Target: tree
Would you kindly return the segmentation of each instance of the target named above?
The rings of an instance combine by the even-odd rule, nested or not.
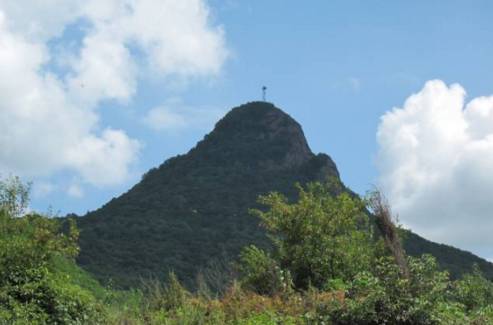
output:
[[[23,215],[28,207],[29,199],[29,195],[31,184],[22,182],[19,177],[15,176],[11,176],[5,179],[0,179],[0,209],[5,210],[10,215],[14,217],[18,217]]]
[[[45,217],[35,213],[23,214],[28,200],[29,187],[21,182],[18,178],[13,178],[7,181],[2,181],[0,187],[0,323],[17,324],[77,324],[88,323],[97,324],[100,318],[98,306],[93,295],[79,286],[72,283],[71,274],[59,267],[63,263],[73,270],[77,269],[74,259],[78,252],[78,232],[74,222],[70,222],[67,232],[61,231],[61,225],[57,219]]]
[[[493,306],[493,283],[485,278],[477,264],[473,265],[473,272],[469,274],[464,275],[462,279],[455,281],[453,285],[453,290],[452,294],[454,299],[458,302],[464,305],[467,311],[474,311],[482,308],[486,306]]]
[[[334,196],[330,190],[330,184],[312,183],[304,187],[298,185],[298,202],[291,203],[282,195],[278,193],[273,193],[260,197],[259,202],[268,208],[264,210],[252,210],[261,220],[261,224],[266,230],[273,243],[272,257],[282,271],[290,273],[295,289],[305,289],[311,286],[322,288],[332,280],[337,279],[344,281],[352,279],[358,272],[368,269],[374,255],[375,247],[373,241],[371,228],[364,210],[364,205],[360,200],[345,193]],[[242,253],[242,260],[252,264],[256,263],[251,247]],[[256,248],[256,256],[262,257],[257,265],[268,265],[267,255]]]

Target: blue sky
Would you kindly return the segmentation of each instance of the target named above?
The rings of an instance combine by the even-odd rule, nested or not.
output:
[[[268,86],[267,98],[300,122],[313,152],[328,153],[337,164],[344,182],[360,194],[377,184],[388,190],[390,202],[399,207],[405,225],[425,233],[428,224],[413,217],[405,204],[421,205],[420,214],[437,216],[436,229],[426,233],[427,237],[463,247],[489,258],[493,255],[487,244],[456,235],[444,236],[438,229],[449,220],[440,206],[422,201],[423,192],[400,196],[398,187],[405,179],[395,179],[399,150],[376,139],[378,130],[390,138],[397,136],[390,124],[429,125],[421,115],[414,120],[383,123],[381,117],[396,106],[404,111],[414,109],[403,104],[411,94],[426,95],[426,81],[441,80],[444,84],[428,85],[433,98],[451,95],[452,84],[457,83],[466,91],[465,101],[493,94],[493,3],[489,1],[346,1],[260,1],[186,0],[183,7],[169,6],[170,17],[146,21],[132,20],[133,26],[109,51],[116,56],[114,70],[92,69],[91,52],[96,56],[111,38],[120,19],[97,5],[80,9],[77,4],[61,6],[54,0],[41,10],[26,0],[25,5],[29,9],[20,16],[13,1],[0,1],[4,21],[0,34],[5,41],[32,47],[27,53],[46,51],[48,59],[32,58],[34,75],[44,76],[39,67],[59,80],[63,99],[87,120],[87,127],[71,136],[88,138],[79,151],[67,149],[65,164],[51,163],[57,152],[41,150],[31,156],[8,148],[0,158],[1,174],[14,173],[34,182],[32,208],[46,212],[49,206],[63,214],[71,212],[81,214],[94,209],[130,188],[146,170],[175,155],[185,153],[212,128],[215,120],[231,108],[248,101],[261,99],[261,85]],[[468,209],[453,218],[469,223],[473,217],[480,224],[489,225],[489,211],[486,207],[469,218]],[[19,142],[25,151],[38,151],[50,131],[42,129],[32,141]],[[82,160],[108,143],[117,145],[106,152],[98,166]],[[417,175],[430,164],[417,149],[416,154],[408,159],[419,162]],[[0,113],[7,115],[7,95],[13,92],[6,87],[0,94]],[[196,49],[182,48],[177,40],[190,38],[198,44]],[[480,174],[472,189],[493,190],[490,182],[482,183]],[[23,70],[0,70],[23,82]],[[120,79],[107,77],[112,71],[125,72]],[[118,22],[110,26],[100,20],[101,15]],[[159,1],[142,0],[148,7],[159,6]],[[0,66],[7,61],[0,45]],[[107,0],[109,9],[118,7],[113,0]],[[444,190],[438,187],[432,195],[444,195]],[[20,124],[19,128],[29,128],[42,120],[32,124]],[[454,223],[452,231],[461,229],[462,223]],[[451,171],[443,179],[458,178]],[[157,24],[156,31],[148,31],[147,26]],[[101,182],[106,174],[111,175],[111,181]],[[190,22],[202,21],[189,30]],[[430,169],[429,178],[437,174],[435,169]],[[475,203],[471,199],[463,202],[462,206]],[[38,161],[47,168],[34,168]],[[22,136],[12,131],[11,139]],[[455,148],[467,148],[461,141]],[[60,130],[57,136],[64,137],[66,131]],[[80,144],[67,142],[67,148]],[[22,51],[22,45],[10,49]],[[159,44],[157,50],[148,44]],[[84,48],[89,58],[84,61]],[[48,87],[45,79],[40,87]],[[449,159],[444,153],[441,162]],[[46,119],[49,128],[53,120]]]

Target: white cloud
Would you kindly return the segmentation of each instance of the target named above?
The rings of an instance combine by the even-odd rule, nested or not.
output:
[[[126,178],[127,174],[127,164],[134,159],[139,147],[139,142],[128,138],[125,133],[119,130],[105,129],[100,137],[89,136],[82,139],[72,148],[68,149],[64,158],[67,162],[76,167],[85,180],[93,184],[104,185],[109,185],[117,183],[121,180]]]
[[[493,190],[493,96],[476,98],[464,105],[465,91],[459,84],[448,86],[440,80],[434,80],[426,83],[423,89],[406,100],[402,108],[395,108],[383,116],[378,129],[377,138],[379,149],[376,162],[380,172],[380,184],[401,221],[412,229],[430,239],[455,245],[488,257],[493,255],[493,238],[490,234],[493,230],[493,207],[491,203],[491,194]]]
[[[68,80],[68,86],[70,90],[70,94],[79,102],[83,102],[89,107],[94,107],[100,101],[104,99],[113,99],[123,101],[127,101],[136,93],[136,66],[128,50],[123,43],[112,38],[111,35],[99,34],[87,36],[83,42],[83,47],[79,57],[73,60],[72,68],[74,73]]]
[[[136,154],[137,145],[135,141],[128,138],[123,131],[105,129],[99,137],[98,126],[98,117],[95,111],[81,107],[72,101],[65,90],[63,83],[53,74],[39,72],[39,67],[49,59],[47,47],[43,44],[30,42],[9,32],[4,21],[0,20],[0,75],[9,77],[0,79],[0,127],[2,131],[0,137],[0,171],[11,172],[25,176],[48,175],[60,169],[71,169],[83,174],[86,181],[98,185],[113,184],[125,178],[128,166],[133,160],[133,156],[127,153]],[[123,169],[118,171],[120,178],[111,177],[97,178],[86,172],[88,165],[97,166],[91,170],[96,171],[100,166],[97,161],[85,163],[73,159],[73,151],[78,149],[78,156],[94,158],[107,153],[82,145],[92,141],[96,143],[104,142],[104,146],[113,148],[114,160],[121,159],[115,162],[108,158],[106,164],[114,164]],[[105,136],[111,132],[119,134],[124,139],[115,144],[112,137]]]
[[[175,74],[187,76],[217,74],[228,53],[225,49],[222,28],[209,26],[209,10],[202,0],[177,1],[169,0],[145,0],[134,2],[130,14],[122,19],[122,24],[126,27],[125,36],[139,44],[148,55],[152,64],[162,72],[166,74]]]
[[[42,1],[30,0],[0,0],[0,11],[6,13],[7,18],[11,31],[19,35],[26,37],[31,40],[45,41],[54,37],[60,36],[65,26],[76,19],[79,14],[81,6],[79,1],[67,0],[46,0]]]
[[[209,11],[203,0],[90,0],[86,1],[66,0],[35,1],[31,0],[0,0],[0,111],[0,172],[13,173],[23,176],[47,176],[59,170],[71,170],[85,182],[99,186],[116,184],[125,180],[139,151],[139,141],[129,138],[124,131],[104,126],[99,117],[100,103],[106,100],[129,102],[136,94],[138,81],[150,76],[142,75],[137,71],[151,71],[168,79],[175,77],[184,79],[217,74],[228,54],[222,29],[211,25]],[[74,46],[74,41],[64,34],[66,27],[84,21],[80,46]],[[58,75],[49,62],[64,62],[67,73]],[[55,38],[58,44],[54,49],[49,45]]]
[[[71,184],[68,188],[67,190],[67,194],[71,197],[76,198],[81,198],[84,196],[84,192],[80,185],[78,184]]]
[[[152,129],[158,131],[183,128],[187,126],[187,121],[185,117],[178,112],[165,106],[160,106],[152,109],[147,113],[143,120],[146,125]]]
[[[174,132],[186,129],[186,128],[205,129],[211,128],[218,119],[225,114],[223,110],[216,109],[208,107],[192,107],[184,104],[180,99],[175,98],[167,101],[163,104],[153,108],[148,111],[142,120],[143,123],[150,128],[156,131],[167,131]]]

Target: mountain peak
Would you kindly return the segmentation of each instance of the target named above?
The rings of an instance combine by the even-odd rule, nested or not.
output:
[[[287,114],[272,104],[264,102],[252,102],[234,108],[219,121],[211,132],[188,153],[169,159],[160,166],[149,171],[138,184],[121,196],[112,200],[99,209],[77,219],[80,230],[80,242],[81,252],[77,261],[101,280],[106,281],[110,279],[120,287],[129,287],[140,283],[142,277],[162,276],[173,269],[190,288],[194,286],[197,273],[218,275],[229,274],[228,263],[237,257],[242,247],[252,244],[268,247],[269,243],[263,229],[258,227],[259,220],[248,213],[250,208],[257,207],[258,196],[273,191],[283,193],[290,200],[296,199],[295,183],[303,184],[333,178],[340,184],[334,187],[334,194],[345,188],[339,178],[336,166],[330,157],[324,154],[314,155],[309,148],[300,125]],[[407,242],[406,250],[417,255],[427,252],[439,252],[442,257],[438,260],[452,271],[461,267],[456,260],[464,261],[487,262],[450,249],[445,253],[446,248],[424,241],[415,235]],[[493,267],[487,266],[485,270],[493,273]]]
[[[259,165],[265,168],[289,168],[299,166],[307,162],[314,156],[309,147],[301,127],[293,118],[269,102],[250,102],[234,108],[217,123],[213,131],[204,138],[193,151],[197,151],[203,154],[208,152],[216,156],[221,156],[225,159],[229,159],[249,165]]]

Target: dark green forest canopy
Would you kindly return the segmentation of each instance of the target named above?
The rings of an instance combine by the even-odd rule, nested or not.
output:
[[[278,191],[291,199],[295,198],[295,183],[305,184],[309,182],[336,179],[334,191],[347,190],[341,182],[336,166],[327,154],[316,155],[310,150],[300,125],[288,115],[270,103],[262,102],[252,102],[233,109],[217,123],[213,131],[186,154],[169,159],[160,166],[147,172],[140,182],[123,195],[112,200],[99,209],[77,219],[80,230],[80,240],[81,252],[77,262],[104,282],[111,281],[118,286],[125,287],[138,285],[142,277],[162,277],[172,269],[187,286],[193,287],[198,273],[215,272],[217,277],[226,276],[222,273],[230,261],[236,258],[243,246],[251,244],[267,246],[268,242],[264,232],[258,225],[259,220],[248,212],[250,208],[258,207],[257,196],[273,191]],[[475,262],[479,265],[487,277],[493,278],[493,265],[475,255],[451,247],[430,242],[410,232],[403,243],[410,255],[433,254],[440,264],[456,276],[469,271]]]

